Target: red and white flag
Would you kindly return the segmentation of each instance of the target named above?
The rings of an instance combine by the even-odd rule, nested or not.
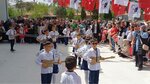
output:
[[[110,4],[110,0],[99,0],[99,13],[109,13]]]
[[[122,5],[123,6],[127,6],[129,1],[130,0],[114,0],[114,4]]]
[[[70,0],[70,8],[72,8],[78,10],[79,4],[79,0]]]
[[[130,2],[128,13],[128,17],[131,17],[136,18],[134,17],[139,18],[140,18],[141,12],[141,10],[138,3],[134,2]]]
[[[87,2],[83,2],[85,3],[85,7],[84,8],[89,11],[93,11],[94,9],[95,4],[95,0],[83,0]]]

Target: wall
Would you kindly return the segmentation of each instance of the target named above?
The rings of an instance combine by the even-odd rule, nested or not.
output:
[[[0,20],[2,20],[6,21],[8,18],[7,5],[7,0],[0,0]]]

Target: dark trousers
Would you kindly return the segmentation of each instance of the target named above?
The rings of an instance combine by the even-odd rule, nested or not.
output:
[[[139,68],[142,69],[143,67],[143,56],[138,54],[137,53],[135,57],[136,63],[135,65]]]
[[[112,48],[115,52],[115,42],[113,38],[111,36],[111,40]]]
[[[90,70],[89,75],[89,84],[98,84],[99,82],[99,70],[93,71]]]
[[[76,61],[78,58],[78,64],[76,64],[80,66],[81,64],[81,57],[79,57],[75,54]],[[75,48],[73,46],[73,52],[75,52]]]
[[[44,49],[43,48],[43,44],[41,42],[40,46],[40,50]]]
[[[55,50],[57,47],[57,46],[56,42],[53,42],[54,48]]]
[[[100,36],[97,34],[93,34],[94,38],[96,38],[99,44],[100,40]]]
[[[41,84],[51,84],[52,74],[53,73],[50,73],[46,74],[41,74]]]
[[[68,37],[64,37],[64,41],[65,45],[68,45]]]
[[[13,39],[14,40],[10,40],[10,44],[11,50],[10,48],[11,51],[15,49],[13,48],[14,46],[15,40]]]

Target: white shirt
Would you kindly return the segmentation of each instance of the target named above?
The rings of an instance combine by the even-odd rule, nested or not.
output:
[[[85,33],[86,36],[88,36],[92,37],[93,34],[91,29],[88,29]]]
[[[83,58],[86,58],[84,59],[88,61],[88,66],[89,70],[100,70],[100,63],[93,64],[95,65],[90,64],[92,59],[89,57],[96,57],[96,51],[92,48],[91,48],[84,54]],[[100,55],[100,49],[97,48],[98,58]]]
[[[24,34],[24,30],[23,27],[20,27],[19,32],[20,34]]]
[[[40,61],[45,60],[53,60],[53,52],[51,50],[48,54],[45,50],[39,54],[39,57],[38,55],[36,61],[35,59],[36,64],[40,65],[41,67],[41,73],[43,74],[52,73],[53,69],[52,67],[44,68],[42,66],[42,62]]]
[[[94,33],[97,33],[97,24],[95,24],[94,27]]]
[[[88,50],[89,49],[92,47],[89,45],[85,45],[80,48],[75,52],[77,56],[78,56],[82,57]],[[84,59],[84,58],[83,57],[83,59]]]
[[[58,50],[54,49],[52,49],[52,51],[54,56],[53,59],[54,57],[54,62],[58,62],[59,57],[60,59],[61,54]]]
[[[51,37],[49,34],[48,36],[46,35],[42,34],[38,36],[37,39],[39,39],[41,43],[44,43],[42,42],[51,38]]]
[[[7,34],[10,41],[11,40],[15,39],[16,34],[16,30],[14,29],[10,29],[6,32],[6,36]]]
[[[63,30],[63,34],[67,37],[70,37],[70,31],[71,33],[70,29],[66,28]]]
[[[75,38],[71,41],[73,41],[73,47],[77,46],[75,45],[80,45],[85,42],[83,38],[80,38],[79,40],[76,38]]]
[[[56,38],[57,39],[59,35],[58,31],[52,31],[49,33],[52,38],[53,41],[56,42]]]
[[[44,30],[45,26],[39,26],[38,29],[38,34],[41,35],[43,30]]]
[[[127,35],[127,40],[130,41],[132,40],[132,32],[130,31]]]
[[[61,74],[61,78],[60,83],[63,84],[81,84],[81,80],[80,76],[76,75],[78,74],[74,72],[64,72]]]
[[[75,31],[71,33],[71,38],[74,39],[76,37],[77,33],[76,31]]]

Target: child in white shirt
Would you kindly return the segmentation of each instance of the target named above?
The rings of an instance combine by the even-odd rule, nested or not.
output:
[[[76,68],[76,64],[77,62],[75,57],[71,56],[67,57],[65,61],[65,65],[67,69],[67,71],[63,72],[61,75],[61,79],[60,83],[63,84],[81,84],[81,78],[76,74],[78,73],[74,72],[75,68]]]

